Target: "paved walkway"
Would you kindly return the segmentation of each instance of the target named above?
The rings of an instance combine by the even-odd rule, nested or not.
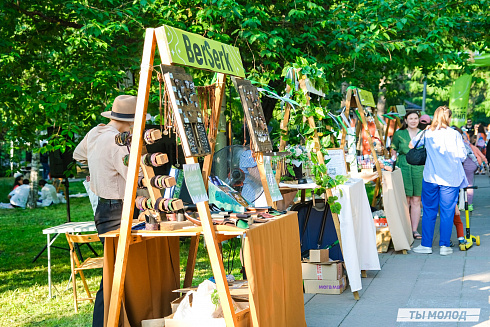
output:
[[[411,251],[406,255],[391,250],[387,253],[379,254],[381,271],[367,271],[367,278],[363,278],[363,288],[360,292],[360,301],[355,301],[349,288],[341,295],[304,294],[307,327],[340,326],[352,327],[360,326],[490,326],[490,178],[486,176],[475,176],[475,183],[480,189],[475,190],[474,203],[475,208],[471,217],[471,231],[473,235],[480,235],[481,246],[474,246],[465,252],[453,246],[454,254],[447,256],[439,256],[438,224],[436,228],[436,234],[434,239],[433,254],[416,254]],[[423,323],[409,322],[397,322],[398,308],[481,308],[479,322],[427,322]],[[452,242],[457,244],[456,232],[453,228]],[[421,242],[416,240],[412,246],[418,246]]]

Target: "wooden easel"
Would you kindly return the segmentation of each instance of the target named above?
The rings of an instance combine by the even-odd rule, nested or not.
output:
[[[155,50],[157,44],[160,53],[162,64],[167,65],[169,71],[185,72],[183,68],[170,66],[172,63],[164,28],[164,26],[156,29],[150,28],[146,29],[140,79],[132,139],[127,178],[117,252],[108,318],[108,326],[117,326],[118,324],[124,285],[128,255],[130,245],[134,242],[131,233],[133,211],[137,185],[142,149],[142,138],[147,110]],[[211,264],[217,287],[220,301],[227,326],[237,326],[237,316],[233,307],[221,255],[219,250],[215,227],[212,222],[208,201],[196,203],[199,214]],[[194,257],[194,264],[198,241],[193,238],[189,255]],[[186,156],[186,164],[192,164],[197,163],[197,157]],[[176,98],[171,96],[170,98],[173,109],[177,111]],[[185,135],[183,128],[179,125],[179,135]],[[168,71],[164,76],[167,83],[170,79]],[[186,282],[192,281],[192,277],[186,275]],[[221,78],[221,87],[224,82],[224,74]],[[209,171],[204,171],[203,176],[209,175]],[[206,168],[210,168],[210,159],[209,162]]]
[[[356,136],[358,139],[363,128],[366,132],[368,141],[373,158],[377,171],[376,185],[371,205],[374,206],[376,202],[378,196],[380,192],[381,182],[382,177],[381,174],[381,169],[376,152],[372,139],[371,134],[369,130],[364,111],[364,107],[361,103],[358,90],[357,88],[353,89],[348,89],[346,97],[346,116],[349,117],[350,108],[357,108],[359,115],[361,119],[361,124],[357,123]],[[342,134],[341,148],[345,148],[346,136],[346,131],[344,130]],[[374,119],[376,120],[376,116]]]
[[[208,189],[208,184],[216,143],[217,131],[219,119],[221,112],[221,106],[223,99],[225,91],[226,75],[222,73],[218,73],[216,82],[215,97],[214,105],[212,106],[211,115],[211,122],[213,122],[214,126],[210,125],[208,136],[209,143],[211,148],[211,153],[204,158],[202,173],[205,186],[206,190]]]
[[[264,147],[269,148],[269,152],[272,151],[272,145],[270,139],[266,142],[266,146],[262,146],[258,141],[254,141],[254,137],[253,135],[255,128],[252,123],[250,119],[246,119],[247,123],[247,127],[250,134],[250,138],[251,146],[254,150],[256,162],[267,203],[267,205],[273,207],[274,203],[272,199],[271,194],[267,180],[264,158],[264,152],[262,151]],[[252,89],[256,89],[251,83],[250,81],[236,78],[232,78],[234,84],[240,96],[245,116],[247,116],[247,111],[250,104],[247,104],[247,100],[245,95],[241,89],[243,88]],[[262,109],[259,102],[260,112]],[[262,114],[263,117],[263,111]]]
[[[314,119],[311,115],[308,119],[308,123],[310,127],[314,129],[313,141],[314,143],[314,152],[316,153],[319,164],[325,164],[324,157],[321,151],[319,138]],[[340,227],[340,222],[337,213],[332,212],[332,216],[335,228],[342,254],[343,256],[343,250],[341,234]],[[286,134],[288,130],[288,124],[290,113],[290,105],[286,104],[285,112],[284,117],[280,125],[282,129]],[[284,151],[287,142],[281,137],[279,151]],[[326,196],[329,197],[333,196],[332,189],[326,189]],[[300,82],[300,87],[303,92],[307,92],[305,84]],[[360,298],[358,291],[354,291],[353,295],[356,300],[359,300]],[[280,176],[282,169],[278,170],[276,173],[276,180],[282,176]],[[290,90],[289,85],[286,91]],[[309,105],[309,99],[307,104]],[[363,275],[364,278],[365,271]]]

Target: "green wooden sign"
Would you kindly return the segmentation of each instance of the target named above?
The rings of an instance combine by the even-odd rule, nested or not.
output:
[[[376,107],[376,104],[373,97],[372,93],[368,91],[360,89],[358,89],[359,93],[360,101],[363,106],[374,107]]]
[[[406,109],[404,105],[396,105],[397,111],[397,113],[401,116],[405,116],[406,114]]]
[[[184,176],[186,184],[189,194],[191,197],[193,202],[196,203],[208,201],[208,196],[204,184],[200,168],[200,166],[197,162],[196,164],[184,164],[183,167]]]
[[[167,25],[162,25],[168,46],[169,56],[172,63],[199,68],[241,77],[245,77],[245,73],[240,54],[239,49],[235,47],[209,39],[203,37],[199,35],[187,32]]]

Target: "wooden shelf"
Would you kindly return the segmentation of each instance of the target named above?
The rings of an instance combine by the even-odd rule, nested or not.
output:
[[[158,230],[154,231],[146,230],[135,230],[131,232],[131,236],[152,237],[188,237],[192,236],[203,235],[203,227],[191,227],[183,229],[172,231],[162,231]],[[241,229],[236,227],[220,225],[215,225],[216,235],[233,236],[239,236],[245,234],[247,230],[245,229]],[[119,230],[115,230],[101,235],[101,237],[119,237]],[[251,227],[254,228],[263,224],[263,223],[259,224],[256,224]]]

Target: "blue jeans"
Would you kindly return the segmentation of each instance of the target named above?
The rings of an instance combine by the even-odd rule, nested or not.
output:
[[[440,237],[439,246],[450,246],[450,239],[452,230],[455,206],[457,202],[459,193],[459,187],[449,187],[423,181],[422,192],[423,215],[422,222],[422,237],[421,246],[432,247],[434,232],[438,212],[440,209]]]

